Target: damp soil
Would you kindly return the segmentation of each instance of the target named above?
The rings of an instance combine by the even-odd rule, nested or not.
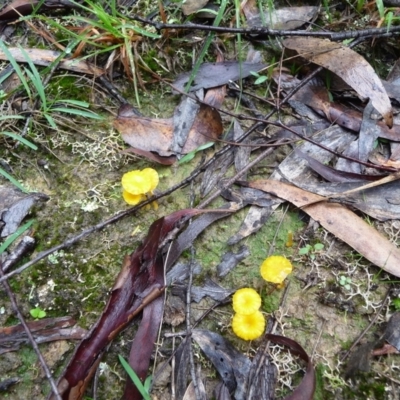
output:
[[[374,360],[369,371],[350,381],[344,379],[345,365],[339,360],[375,315],[389,288],[389,277],[319,226],[313,225],[301,211],[285,204],[278,208],[258,232],[232,247],[227,244],[228,239],[240,226],[248,210],[244,209],[212,225],[194,243],[194,259],[201,267],[200,273],[194,277],[194,285],[201,286],[208,277],[225,288],[235,290],[241,287],[254,287],[262,294],[264,311],[269,319],[277,322],[277,332],[298,341],[312,358],[317,371],[317,388],[315,399],[398,399],[398,356],[381,357]],[[70,96],[76,96],[92,103],[95,110],[107,118],[101,122],[55,116],[58,130],[50,129],[40,121],[32,125],[28,137],[40,147],[36,152],[10,142],[0,143],[0,157],[12,167],[13,175],[30,190],[46,194],[50,200],[31,211],[29,218],[34,219],[35,250],[23,262],[127,208],[121,196],[120,178],[127,171],[149,167],[156,169],[160,176],[159,192],[163,191],[187,177],[203,160],[212,156],[214,149],[205,150],[189,163],[164,167],[124,152],[127,147],[112,126],[119,105],[91,81],[65,72],[53,81],[54,90],[64,90]],[[102,312],[125,255],[133,252],[143,239],[152,222],[174,211],[190,207],[190,198],[200,201],[199,188],[202,178],[201,174],[193,185],[176,191],[158,202],[158,209],[144,209],[88,236],[72,247],[55,253],[9,280],[21,311],[28,321],[32,321],[30,310],[39,306],[49,317],[72,316],[80,327],[90,329]],[[22,346],[19,350],[0,355],[0,379],[18,378],[18,382],[0,395],[5,399],[45,399],[50,387],[30,346]],[[97,399],[117,399],[121,396],[126,378],[117,355],[127,356],[138,324],[136,320],[113,343],[102,360],[97,389]],[[180,98],[170,93],[167,84],[149,84],[140,94],[142,115],[161,118],[171,116]],[[260,343],[256,341],[249,344],[235,337],[231,329],[232,307],[228,304],[215,308],[199,326],[220,333],[251,358]],[[260,279],[259,266],[270,253],[284,255],[293,261],[294,270],[282,289],[269,286]],[[272,355],[279,371],[277,398],[282,397],[296,386],[303,375],[302,367],[279,348],[274,346]],[[59,377],[78,341],[63,340],[39,346],[55,378]],[[250,255],[223,278],[217,277],[216,268],[227,251],[237,252],[241,244],[248,246]],[[248,173],[248,180],[268,177],[272,170],[292,149],[288,147],[279,149]],[[152,362],[151,374],[172,353],[173,341],[164,334],[173,330],[169,324],[163,324],[157,356]],[[202,368],[202,375],[210,394],[218,381],[218,374],[200,350],[195,349],[195,358]],[[18,323],[6,293],[0,289],[0,326],[11,326]],[[170,375],[161,373],[156,375],[153,399],[170,399]],[[393,309],[385,308],[362,342],[375,340],[382,332],[387,317]],[[192,319],[196,318],[214,303],[208,299],[192,306]],[[391,221],[376,226],[389,237],[398,241]],[[133,87],[125,82],[116,82],[120,90],[134,103]],[[231,97],[224,106],[233,110],[236,106]],[[181,258],[181,262],[189,262],[191,254],[187,251]],[[298,250],[311,245],[308,254],[300,255]],[[229,129],[231,120],[224,116],[224,128]],[[349,278],[349,286],[345,286],[341,277]],[[323,244],[323,250],[315,250],[315,244]],[[216,207],[223,202],[218,199],[210,207]],[[184,323],[173,328],[184,331]],[[86,399],[93,395],[89,388]],[[0,184],[8,184],[1,176]]]

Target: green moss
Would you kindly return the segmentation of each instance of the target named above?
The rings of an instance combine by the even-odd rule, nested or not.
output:
[[[282,292],[278,290],[274,290],[273,292],[269,294],[265,291],[263,290],[261,295],[262,299],[262,310],[268,313],[271,313],[279,309],[279,308],[281,297]]]

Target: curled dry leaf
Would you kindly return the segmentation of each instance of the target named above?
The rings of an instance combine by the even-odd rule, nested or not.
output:
[[[139,150],[138,153],[147,157],[147,153],[156,154],[169,160],[166,164],[172,164],[175,156],[174,152],[170,150],[173,140],[174,123],[172,118],[164,119],[159,119],[143,117],[139,117],[133,112],[131,106],[126,104],[120,107],[118,117],[114,122],[114,126],[121,134],[124,141],[133,147],[133,151]],[[222,121],[218,111],[206,105],[201,105],[191,128],[185,144],[182,149],[182,153],[186,154],[196,149],[200,146],[208,142],[216,140],[223,133]],[[159,159],[155,161],[161,162]]]
[[[377,111],[381,113],[388,127],[392,127],[393,123],[393,115],[390,100],[382,83],[370,64],[360,55],[346,46],[323,39],[307,37],[296,37],[286,39],[283,43],[286,48],[296,51],[300,56],[333,72],[339,76],[349,85],[362,97],[371,99],[373,105]]]

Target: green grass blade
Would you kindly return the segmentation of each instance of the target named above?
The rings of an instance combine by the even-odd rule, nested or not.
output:
[[[7,47],[1,39],[0,41],[0,49],[3,51],[7,58],[9,62],[10,62],[24,87],[27,93],[29,98],[32,98],[32,96],[29,85],[19,65],[8,49]]]
[[[71,104],[76,106],[84,108],[87,108],[91,105],[88,102],[84,101],[69,99],[63,99],[62,102],[63,103]]]
[[[140,379],[135,372],[127,362],[121,355],[118,355],[119,359],[122,365],[134,384],[141,394],[145,400],[151,400],[150,396],[143,385]]]
[[[195,64],[191,74],[185,88],[185,92],[188,93],[193,82],[202,63],[206,53],[213,39],[214,35],[213,33],[210,33],[207,38],[205,43]],[[214,21],[214,26],[219,26],[226,8],[227,0],[222,0],[218,14]]]
[[[48,108],[47,107],[47,101],[45,95],[43,86],[41,81],[40,79],[40,84],[37,80],[35,76],[29,69],[25,68],[25,71],[28,76],[35,87],[38,94],[42,103],[44,109]]]
[[[15,232],[8,237],[0,247],[0,254],[2,254],[13,242],[27,230],[31,227],[30,226],[34,223],[34,220],[31,220],[18,228]]]
[[[45,114],[44,112],[44,117],[46,118],[52,128],[56,130],[57,128],[58,130],[58,128],[54,120],[51,115],[50,115],[46,112]]]
[[[23,137],[17,134],[11,132],[3,131],[4,132],[0,132],[0,134],[10,137],[22,143],[28,147],[34,150],[37,150],[38,148],[38,147]]]
[[[0,121],[2,121],[10,119],[24,119],[24,117],[17,115],[2,115],[4,116],[0,116]]]
[[[28,64],[31,72],[32,72],[32,76],[29,74],[32,82],[36,89],[43,103],[46,104],[46,100],[44,88],[42,80],[38,71],[36,67],[32,61],[28,53],[20,46],[18,46],[20,50]],[[25,71],[28,73],[28,70]]]
[[[99,120],[104,120],[104,117],[90,111],[81,110],[73,108],[61,107],[55,107],[50,109],[50,111],[54,111],[76,115],[88,118]]]
[[[0,175],[1,175],[7,179],[15,186],[25,193],[29,193],[29,191],[12,176],[4,170],[5,169],[0,168]]]

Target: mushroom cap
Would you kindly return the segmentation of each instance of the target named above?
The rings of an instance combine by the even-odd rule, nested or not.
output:
[[[135,170],[128,172],[123,175],[121,180],[122,186],[124,190],[132,195],[142,195],[150,192],[154,190],[157,186],[159,182],[159,177],[157,171],[151,168],[147,168],[143,170]]]
[[[261,298],[257,291],[251,288],[243,288],[238,290],[237,290],[233,296],[232,301],[234,311],[239,314],[248,315],[253,313],[259,309],[261,305]]]
[[[159,176],[156,170],[155,170],[151,168],[146,168],[142,170],[142,173],[146,180],[148,180],[150,183],[150,192],[154,190],[158,185],[159,181]]]
[[[293,268],[291,262],[286,258],[282,256],[271,256],[264,260],[264,261],[260,267],[260,273],[264,280],[277,284],[281,284],[287,276],[291,273]]]
[[[141,202],[144,196],[143,194],[135,195],[130,193],[125,190],[124,189],[122,194],[125,201],[130,205],[136,205]]]
[[[259,311],[257,311],[252,314],[246,315],[236,313],[233,317],[232,324],[232,328],[235,334],[239,337],[245,340],[253,340],[259,337],[264,333],[265,327],[265,320],[263,314]]]

